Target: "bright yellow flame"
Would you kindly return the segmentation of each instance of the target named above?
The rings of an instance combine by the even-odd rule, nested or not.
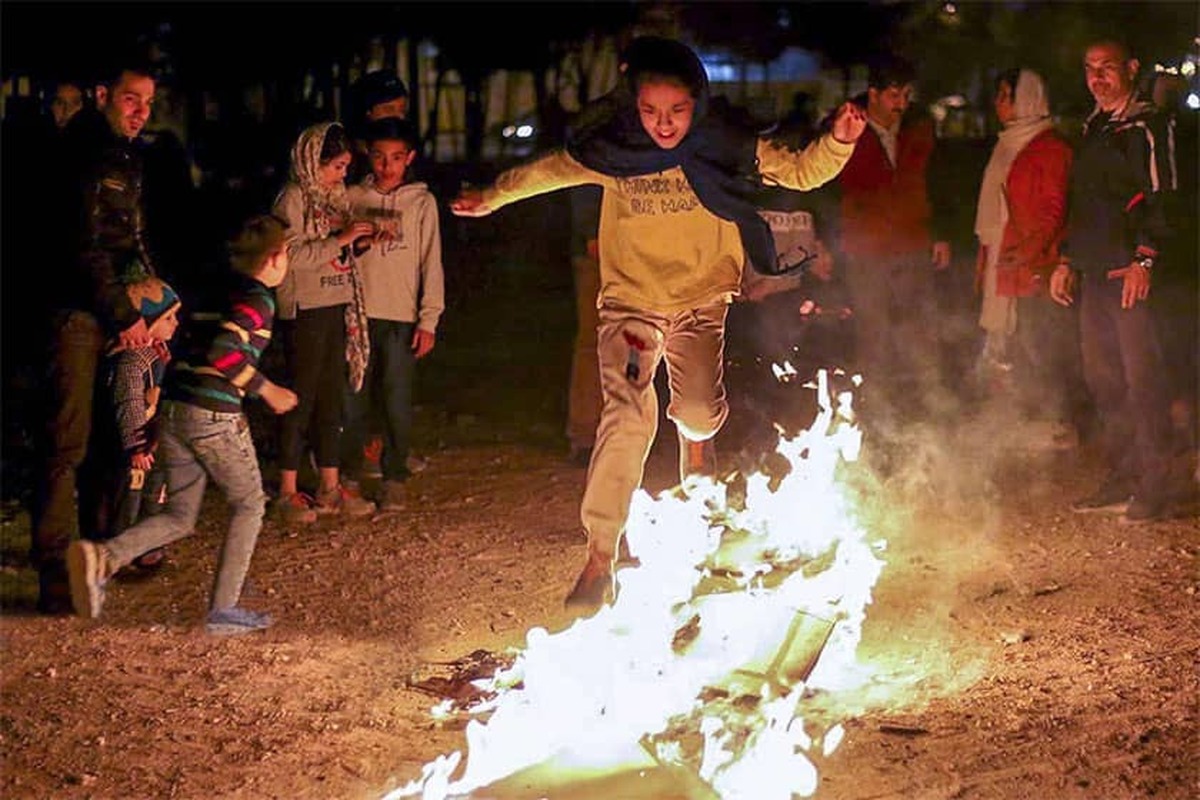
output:
[[[468,762],[458,778],[460,752],[427,763],[420,778],[386,796],[390,799],[420,795],[425,800],[464,795],[523,769],[548,762],[600,765],[628,762],[632,744],[641,744],[644,765],[686,766],[725,800],[783,800],[815,793],[819,775],[807,752],[833,753],[845,732],[837,725],[812,738],[798,715],[803,689],[853,689],[869,677],[855,659],[862,623],[883,564],[859,527],[834,474],[840,461],[856,459],[861,443],[849,391],[831,394],[829,374],[821,370],[815,382],[819,411],[811,428],[777,444],[793,469],[781,479],[759,474],[747,476],[744,503],[728,503],[725,484],[709,480],[653,497],[641,490],[634,496],[626,526],[629,548],[642,565],[619,572],[616,603],[556,634],[534,627],[512,667],[486,683],[496,695],[486,724],[474,718],[466,727]],[[795,376],[789,364],[775,374]]]

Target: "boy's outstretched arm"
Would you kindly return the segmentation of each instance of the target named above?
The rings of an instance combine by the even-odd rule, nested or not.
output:
[[[531,162],[511,168],[502,172],[491,186],[483,188],[464,188],[450,204],[451,211],[457,216],[468,217],[481,217],[513,202],[565,188],[590,183],[604,185],[605,177],[582,165],[561,148]]]

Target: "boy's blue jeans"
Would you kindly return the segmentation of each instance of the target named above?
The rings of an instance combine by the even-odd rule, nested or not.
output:
[[[180,402],[165,401],[160,412],[162,419],[161,438],[157,455],[166,468],[168,488],[167,506],[163,512],[145,519],[104,544],[114,560],[113,569],[127,564],[142,553],[186,537],[193,532],[208,479],[212,479],[222,491],[233,513],[220,555],[210,606],[213,610],[230,608],[237,604],[261,527],[266,504],[261,475],[247,420],[243,413],[215,412]]]

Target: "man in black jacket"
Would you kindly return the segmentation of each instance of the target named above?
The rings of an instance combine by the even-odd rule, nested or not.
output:
[[[1051,298],[1065,306],[1073,303],[1076,275],[1080,283],[1080,335],[1085,379],[1093,395],[1100,418],[1109,474],[1097,491],[1073,504],[1075,512],[1123,510],[1122,522],[1143,522],[1163,517],[1167,510],[1171,429],[1166,368],[1158,335],[1155,307],[1149,296],[1156,264],[1169,237],[1165,200],[1175,188],[1175,155],[1165,116],[1135,90],[1139,63],[1122,43],[1104,40],[1087,47],[1084,62],[1087,85],[1096,102],[1076,150],[1070,184],[1070,216],[1062,258],[1050,281]]]
[[[142,164],[136,142],[150,115],[156,83],[148,67],[127,60],[108,72],[95,87],[96,113],[78,113],[68,127],[62,162],[68,166],[54,178],[52,214],[60,221],[59,247],[49,254],[47,266],[56,273],[45,283],[54,300],[47,386],[50,395],[47,416],[45,457],[32,508],[31,562],[39,571],[39,609],[44,613],[69,613],[71,609],[63,557],[77,520],[81,537],[97,530],[98,487],[88,480],[84,463],[92,426],[92,411],[98,363],[110,340],[131,349],[152,343],[144,320],[127,298],[125,283],[155,274],[143,239]]]

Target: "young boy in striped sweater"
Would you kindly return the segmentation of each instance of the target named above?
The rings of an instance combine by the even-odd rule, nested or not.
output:
[[[193,330],[185,338],[165,384],[159,456],[166,468],[169,496],[165,512],[145,519],[107,542],[74,541],[68,550],[67,563],[73,605],[80,616],[96,618],[104,601],[104,584],[117,570],[144,552],[192,534],[208,478],[219,486],[231,507],[232,517],[219,558],[207,622],[210,634],[237,634],[264,629],[273,622],[268,615],[241,608],[238,603],[261,525],[266,501],[257,456],[242,405],[245,394],[257,395],[278,415],[296,407],[296,394],[268,380],[256,366],[270,339],[275,310],[274,288],[283,280],[288,268],[286,223],[270,215],[251,218],[229,244],[230,262],[238,280],[227,309],[213,332]]]

